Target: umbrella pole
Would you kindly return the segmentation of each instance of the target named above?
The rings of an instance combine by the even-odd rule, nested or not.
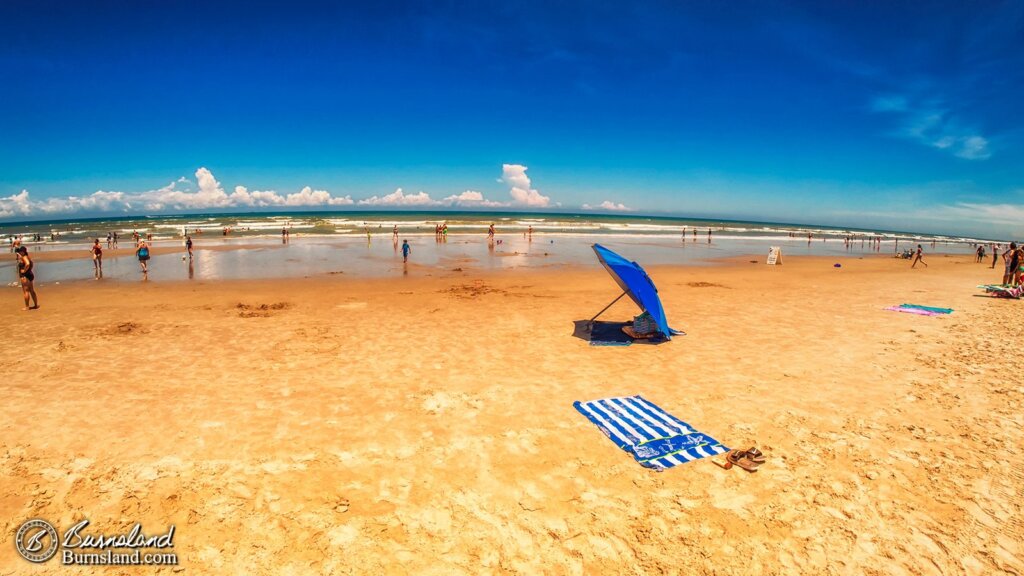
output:
[[[609,304],[605,307],[592,318],[590,319],[588,324],[592,327],[592,325],[597,318],[612,306],[620,299],[628,293],[624,290],[622,294],[621,294]]]

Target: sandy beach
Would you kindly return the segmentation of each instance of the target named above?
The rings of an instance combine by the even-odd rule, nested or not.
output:
[[[593,347],[572,335],[575,321],[588,319],[619,293],[598,264],[560,269],[451,272],[365,280],[337,275],[291,280],[164,282],[77,282],[39,287],[40,311],[22,312],[19,288],[8,288],[0,314],[7,333],[0,406],[0,574],[64,574],[58,562],[32,566],[17,555],[12,537],[22,521],[39,516],[63,527],[85,517],[99,530],[121,531],[138,521],[155,533],[174,523],[179,567],[107,568],[103,573],[280,574],[1023,574],[1024,570],[1024,454],[1024,380],[1019,346],[1024,342],[1024,303],[985,297],[974,285],[997,281],[996,273],[967,256],[929,256],[927,270],[890,257],[832,259],[794,256],[775,268],[736,257],[717,267],[649,266],[672,325],[688,334],[658,346]],[[754,475],[701,459],[660,473],[641,467],[573,409],[572,401],[640,394],[732,448],[760,447],[769,459]],[[955,308],[949,317],[925,317],[882,310],[905,302]],[[608,319],[628,320],[639,311],[626,298],[605,313]]]

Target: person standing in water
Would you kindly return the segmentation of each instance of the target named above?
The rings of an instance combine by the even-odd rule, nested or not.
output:
[[[403,240],[402,247],[403,263],[407,263],[409,256],[411,252],[411,247],[408,242],[408,240]]]
[[[495,232],[495,228],[493,223],[489,226],[488,233],[488,238],[489,242],[494,240]]]
[[[915,252],[914,257],[912,264],[912,268],[916,267],[916,264],[919,262],[925,265],[926,269],[929,265],[923,261],[923,250],[921,244],[918,244]]]
[[[94,275],[97,280],[102,277],[102,248],[100,244],[100,241],[97,237],[90,251],[91,252],[94,265]]]
[[[188,258],[191,260],[193,257],[193,242],[190,235],[186,235],[185,246],[188,254]]]
[[[136,252],[142,271],[146,275],[148,275],[148,261],[150,258],[150,248],[145,239],[140,239],[138,242]]]
[[[20,246],[17,253],[18,257],[18,270],[19,278],[23,292],[25,306],[23,310],[33,310],[39,308],[37,296],[34,287],[34,263],[28,254],[28,249],[24,246]],[[28,306],[31,298],[32,306]]]

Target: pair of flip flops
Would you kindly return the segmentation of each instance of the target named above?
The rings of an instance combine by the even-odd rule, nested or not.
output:
[[[722,467],[729,470],[734,465],[743,469],[748,472],[756,472],[759,466],[766,462],[766,457],[757,447],[752,447],[746,450],[731,450],[726,456],[726,463]]]

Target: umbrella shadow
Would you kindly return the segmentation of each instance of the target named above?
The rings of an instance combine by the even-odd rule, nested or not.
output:
[[[588,342],[594,341],[599,342],[610,342],[624,344],[628,343],[641,344],[659,344],[669,341],[665,338],[649,339],[634,339],[622,331],[623,327],[632,326],[632,322],[616,322],[596,321],[592,323],[588,320],[575,320],[572,336]]]

